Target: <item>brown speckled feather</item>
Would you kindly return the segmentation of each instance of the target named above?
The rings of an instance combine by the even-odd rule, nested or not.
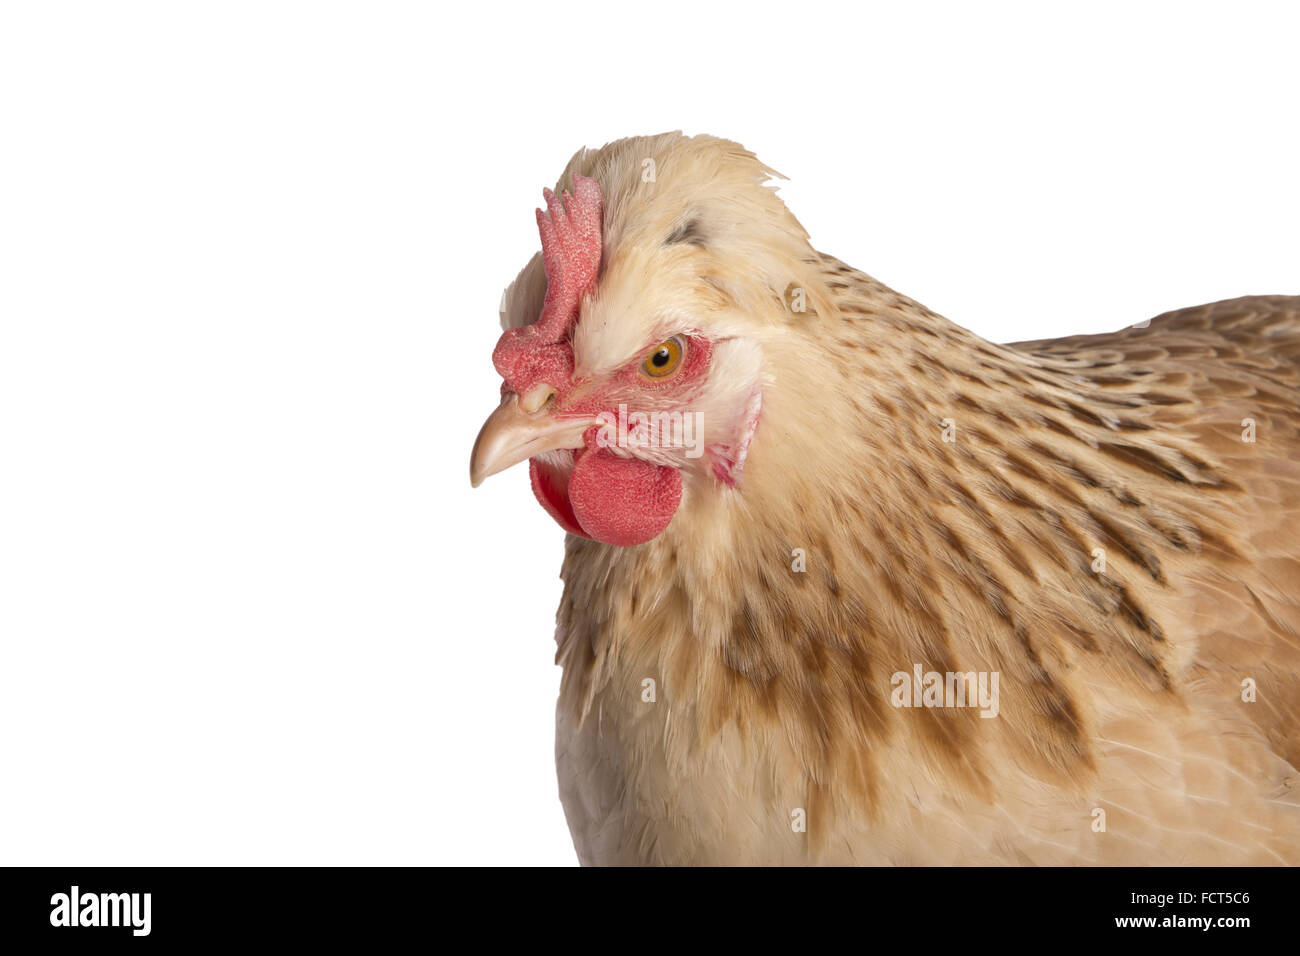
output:
[[[576,157],[569,170],[597,177],[611,201],[606,233],[631,237],[649,217],[671,217],[671,196],[708,194],[709,182],[672,181],[682,153],[719,151],[718,164],[743,166],[755,183],[744,221],[756,253],[747,264],[701,254],[699,272],[718,316],[741,316],[765,356],[763,412],[743,478],[735,490],[691,485],[669,530],[641,547],[619,548],[569,536],[557,636],[563,673],[556,751],[562,796],[581,859],[591,863],[1274,863],[1300,859],[1300,358],[1300,297],[1250,297],[1172,313],[1117,333],[999,346],[985,341],[833,258],[816,253],[763,180],[766,170],[735,144],[670,135],[622,142]],[[988,720],[975,708],[898,708],[891,701],[891,674],[922,671],[999,673],[1000,711]],[[635,174],[644,155],[659,160],[660,190],[636,202]],[[804,252],[771,264],[795,236]],[[790,308],[792,291],[806,296],[807,312]]]
[[[1214,681],[1230,693],[1239,689],[1239,675],[1248,672],[1268,688],[1246,712],[1277,751],[1293,766],[1300,765],[1300,517],[1300,297],[1258,296],[1224,301],[1158,316],[1149,327],[1116,333],[1019,344],[1016,348],[1059,362],[1120,394],[1137,391],[1156,404],[1146,414],[1154,429],[1188,435],[1214,459],[1240,492],[1205,505],[1231,512],[1223,546],[1234,555],[1187,569],[1194,584],[1196,617],[1203,622],[1193,667],[1196,679]],[[1254,442],[1242,441],[1249,420],[1255,426]]]

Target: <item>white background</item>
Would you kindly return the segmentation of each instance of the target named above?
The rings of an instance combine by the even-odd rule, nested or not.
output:
[[[531,210],[577,147],[675,128],[736,138],[792,179],[781,192],[820,247],[996,341],[1117,328],[1168,309],[1249,293],[1300,293],[1300,116],[1295,46],[1300,21],[1282,5],[935,5],[703,4],[628,5],[364,4],[10,4],[0,17],[0,864],[573,863],[553,774],[553,627],[563,534],[533,500],[522,468],[469,490],[467,455],[500,386],[490,362],[501,290],[539,245]]]

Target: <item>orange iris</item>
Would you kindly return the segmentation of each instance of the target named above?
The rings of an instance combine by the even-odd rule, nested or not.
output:
[[[674,337],[664,341],[654,348],[642,363],[641,370],[644,375],[653,379],[663,379],[674,373],[679,366],[684,352],[683,343],[679,337]]]

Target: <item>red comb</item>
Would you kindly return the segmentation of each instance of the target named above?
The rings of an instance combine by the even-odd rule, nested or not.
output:
[[[536,211],[548,288],[541,312],[535,324],[505,331],[494,352],[493,361],[511,391],[522,394],[542,379],[559,389],[572,376],[572,357],[568,350],[552,348],[563,340],[571,324],[576,320],[582,298],[595,287],[601,258],[602,195],[595,179],[574,174],[572,195],[565,191],[562,202],[549,188],[543,191],[547,209]]]
[[[548,342],[559,340],[576,314],[581,299],[595,285],[601,257],[601,223],[602,199],[599,187],[594,179],[575,174],[573,195],[565,192],[563,203],[549,188],[543,191],[548,211],[536,211],[548,284],[544,305],[535,331]]]

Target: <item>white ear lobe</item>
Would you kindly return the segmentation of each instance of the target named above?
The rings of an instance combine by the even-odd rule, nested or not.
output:
[[[743,467],[762,401],[764,351],[752,338],[736,337],[715,343],[707,390],[701,398],[697,410],[704,428],[704,446],[710,458],[712,475],[729,486],[735,484]]]
[[[539,318],[547,287],[541,252],[535,254],[503,292],[500,308],[501,327],[506,330],[533,324]]]
[[[752,392],[762,387],[763,351],[757,343],[747,338],[737,337],[718,342],[714,347],[706,402],[725,432],[732,430],[736,423],[732,420],[742,414]]]

